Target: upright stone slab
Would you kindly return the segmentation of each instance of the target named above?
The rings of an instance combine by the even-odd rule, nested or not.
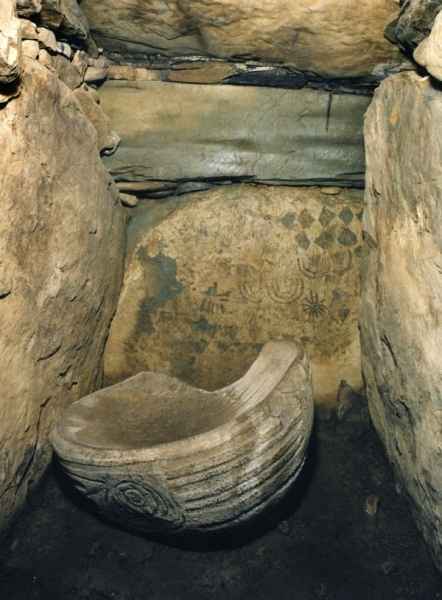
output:
[[[397,51],[383,36],[385,25],[400,11],[396,0],[217,0],[124,0],[83,0],[81,6],[87,16],[96,39],[108,52],[119,51],[123,56],[141,60],[148,54],[190,55],[195,54],[228,58],[237,57],[290,64],[299,69],[331,76],[352,76],[369,75],[379,64],[392,63],[397,59]]]
[[[106,160],[106,164],[117,181],[134,182],[224,179],[244,179],[277,183],[337,183],[344,185],[362,184],[364,174],[363,135],[363,115],[370,101],[368,97],[349,95],[336,95],[309,89],[289,90],[221,85],[187,85],[157,82],[109,81],[100,90],[101,103],[121,141],[118,151]]]
[[[366,127],[367,173],[366,213],[364,227],[370,252],[364,265],[361,322],[363,366],[372,418],[399,477],[412,500],[418,524],[431,547],[438,566],[442,568],[442,304],[442,93],[431,85],[430,81],[415,74],[401,74],[385,81],[377,93],[368,114]]]
[[[125,232],[124,219],[117,193],[99,158],[95,130],[83,113],[72,91],[57,79],[56,75],[35,61],[24,59],[21,94],[0,110],[0,299],[0,353],[2,362],[0,384],[0,532],[26,499],[29,486],[39,480],[51,456],[47,436],[59,414],[69,403],[94,390],[101,383],[103,347],[116,304],[121,282]]]
[[[213,390],[233,382],[250,366],[264,343],[275,338],[294,338],[304,344],[312,361],[314,390],[317,403],[333,405],[340,382],[344,379],[357,389],[361,386],[359,335],[359,260],[361,248],[361,192],[334,189],[271,187],[245,185],[224,187],[189,196],[185,201],[161,205],[155,209],[139,206],[129,228],[129,244],[124,285],[105,354],[105,373],[108,384],[120,381],[143,370],[156,370],[169,373],[202,388]]]

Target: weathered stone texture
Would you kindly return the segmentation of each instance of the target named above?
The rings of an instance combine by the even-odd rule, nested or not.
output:
[[[116,0],[83,0],[81,5],[100,44],[109,50],[117,49],[127,54],[166,53],[173,55],[199,54],[229,58],[234,57],[251,58],[288,63],[299,69],[323,74],[355,76],[370,74],[378,64],[393,62],[397,57],[396,50],[383,36],[384,27],[399,12],[396,0],[322,0],[314,2],[310,0],[222,0],[215,2],[204,0],[127,0],[123,3]]]
[[[19,16],[27,18],[34,17],[40,13],[42,8],[42,0],[16,0],[16,6],[17,12]]]
[[[22,54],[28,58],[33,59],[35,60],[38,59],[39,52],[40,50],[38,42],[34,40],[26,40],[22,42]]]
[[[363,366],[372,418],[401,480],[413,500],[417,521],[432,549],[438,565],[442,568],[442,355],[441,350],[442,274],[442,181],[440,176],[442,160],[442,93],[432,87],[430,81],[415,74],[402,74],[389,79],[380,88],[368,113],[366,125],[367,166],[367,188],[364,227],[370,252],[364,265],[361,321]]]
[[[15,81],[18,77],[20,73],[20,28],[19,21],[15,15],[15,2],[12,0],[2,0],[0,6],[0,84],[9,84]]]
[[[124,285],[105,354],[105,375],[109,383],[120,381],[143,370],[156,370],[169,373],[205,389],[218,389],[238,378],[253,361],[266,341],[285,336],[299,340],[305,345],[312,361],[314,389],[317,402],[334,404],[341,379],[358,389],[361,385],[358,321],[359,315],[359,259],[361,248],[361,192],[332,189],[244,186],[224,187],[188,196],[185,201],[162,204],[155,209],[138,206],[129,229],[129,245]]]
[[[171,83],[132,81],[108,81],[100,89],[99,94],[104,112],[110,117],[112,126],[121,138],[120,148],[105,163],[116,180],[137,182],[224,179],[244,179],[282,183],[319,183],[362,184],[364,176],[363,115],[371,99],[363,96],[335,95],[311,89],[289,90],[221,85],[184,85]]]
[[[414,57],[417,62],[426,68],[429,73],[437,79],[442,80],[442,12],[440,12],[436,18],[430,36],[423,41],[414,52]]]
[[[99,151],[108,154],[112,154],[117,148],[121,138],[112,130],[109,118],[101,108],[99,98],[96,91],[84,84],[82,87],[74,91],[74,95],[85,115],[94,126],[97,134],[97,146]]]
[[[221,390],[207,392],[160,373],[144,372],[122,383],[99,391],[73,404],[66,412],[50,438],[65,470],[78,491],[96,504],[101,513],[122,526],[141,532],[180,533],[194,531],[206,532],[229,528],[251,519],[272,506],[290,489],[299,475],[305,460],[313,423],[313,397],[310,364],[301,345],[285,341],[271,341],[264,346],[257,360],[238,382]]]
[[[388,37],[393,41],[397,42],[406,50],[412,52],[429,34],[436,16],[442,8],[442,0],[404,0],[401,9],[399,16],[387,26],[386,31]]]
[[[6,525],[14,511],[24,502],[29,484],[38,479],[49,459],[47,434],[61,410],[74,400],[93,390],[100,380],[103,347],[120,288],[124,247],[124,220],[115,191],[100,161],[96,145],[96,134],[68,87],[58,81],[55,75],[36,62],[25,59],[21,95],[7,104],[0,112],[0,201],[2,208],[0,224],[0,353],[2,357],[0,415],[0,530]]]
[[[75,40],[78,44],[79,40],[85,42],[89,36],[89,24],[78,3],[77,0],[42,0],[41,10],[39,13],[39,21],[47,27],[51,28],[64,38]]]
[[[74,63],[69,60],[64,56],[60,55],[55,55],[52,60],[53,66],[57,73],[59,79],[64,83],[71,89],[73,90],[81,86],[83,82],[83,76],[81,70]]]

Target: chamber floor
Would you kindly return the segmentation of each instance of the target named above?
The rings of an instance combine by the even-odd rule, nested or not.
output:
[[[406,498],[398,492],[382,448],[363,411],[355,410],[342,423],[333,419],[317,422],[308,463],[301,479],[283,503],[246,528],[215,537],[154,540],[126,532],[104,522],[86,510],[80,499],[70,492],[54,466],[41,485],[31,496],[30,503],[0,547],[0,598],[10,600],[218,600],[435,600],[442,599],[442,579],[435,570],[412,519]],[[377,516],[370,517],[364,512],[368,496],[379,496]]]

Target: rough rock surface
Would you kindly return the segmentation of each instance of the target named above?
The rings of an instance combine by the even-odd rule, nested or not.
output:
[[[20,18],[19,22],[20,28],[20,32],[22,40],[38,40],[38,34],[37,25],[32,21],[24,18]]]
[[[13,513],[24,501],[29,485],[39,478],[49,459],[47,434],[61,410],[74,400],[93,390],[100,381],[102,351],[120,288],[124,247],[124,220],[114,188],[100,161],[96,146],[96,134],[68,87],[58,81],[55,75],[36,62],[25,59],[21,94],[0,110],[0,199],[2,210],[0,230],[0,353],[2,357],[0,415],[0,530],[4,527]]]
[[[64,56],[60,55],[55,55],[52,60],[53,65],[57,73],[59,79],[65,83],[69,88],[73,90],[81,86],[83,82],[84,77],[81,71],[74,63],[69,60]]]
[[[16,0],[16,9],[19,16],[27,18],[34,17],[40,13],[42,8],[42,0]]]
[[[377,65],[396,61],[396,50],[383,36],[384,27],[397,14],[398,8],[396,0],[296,0],[220,0],[216,2],[205,0],[127,0],[123,3],[118,0],[83,0],[81,6],[88,18],[92,29],[100,45],[110,50],[116,49],[127,55],[138,55],[161,52],[173,55],[200,54],[227,58],[236,57],[251,58],[288,63],[299,69],[323,74],[356,76],[370,74]]]
[[[38,20],[46,26],[57,32],[57,34],[67,39],[72,39],[78,43],[79,41],[86,42],[89,36],[89,24],[78,3],[77,0],[42,0],[42,5]]]
[[[426,68],[428,72],[436,78],[442,81],[442,12],[440,12],[436,18],[430,36],[423,41],[414,52],[414,57],[417,62]]]
[[[111,154],[116,150],[120,141],[119,137],[111,128],[109,117],[104,113],[100,105],[99,98],[95,90],[85,84],[80,88],[75,90],[74,95],[80,105],[82,110],[89,120],[95,127],[97,134],[97,144],[99,152]]]
[[[35,40],[24,40],[22,43],[22,51],[23,55],[29,58],[36,60],[38,59],[40,49],[39,46],[38,42]]]
[[[367,187],[364,226],[370,251],[364,268],[361,323],[363,366],[372,418],[400,478],[414,502],[417,521],[432,549],[438,565],[442,569],[442,358],[441,354],[442,270],[441,252],[442,248],[442,181],[440,175],[442,155],[442,93],[432,87],[428,78],[421,78],[416,74],[402,74],[389,79],[380,88],[368,113],[366,128],[367,162]]]
[[[110,117],[112,125],[122,140],[118,151],[105,163],[117,181],[162,181],[224,179],[244,179],[275,182],[362,184],[364,175],[363,130],[363,115],[371,99],[363,96],[341,95],[308,89],[289,90],[221,85],[184,85],[171,83],[132,81],[108,81],[100,89],[99,94],[104,112]]]
[[[361,248],[361,191],[310,188],[227,186],[188,196],[185,201],[161,204],[154,209],[140,205],[135,209],[129,230],[127,263],[123,289],[105,353],[105,377],[111,384],[143,370],[157,370],[171,374],[202,388],[213,390],[232,382],[242,375],[256,357],[263,343],[270,339],[287,336],[301,341],[311,356],[316,401],[335,404],[338,386],[343,378],[357,390],[361,385],[361,376],[358,326],[359,310],[359,260]]]
[[[399,17],[387,26],[386,31],[388,38],[395,42],[399,43],[405,50],[412,52],[429,34],[436,16],[442,8],[442,0],[403,0]]]

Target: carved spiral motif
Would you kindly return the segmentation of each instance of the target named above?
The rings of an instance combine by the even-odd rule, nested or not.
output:
[[[150,478],[138,476],[117,481],[113,479],[109,480],[107,496],[110,510],[123,517],[130,520],[135,525],[141,524],[147,531],[180,528],[184,521],[184,516],[179,507],[166,490]]]
[[[134,511],[151,513],[157,515],[159,512],[161,496],[141,483],[134,481],[121,481],[109,490],[108,496],[110,501],[118,505],[126,506]]]
[[[139,531],[149,532],[164,531],[171,531],[179,529],[184,525],[185,518],[182,509],[169,493],[157,480],[150,476],[135,475],[124,473],[104,473],[74,472],[68,468],[68,474],[75,482],[77,488],[96,504],[102,513],[112,520],[123,524]]]

